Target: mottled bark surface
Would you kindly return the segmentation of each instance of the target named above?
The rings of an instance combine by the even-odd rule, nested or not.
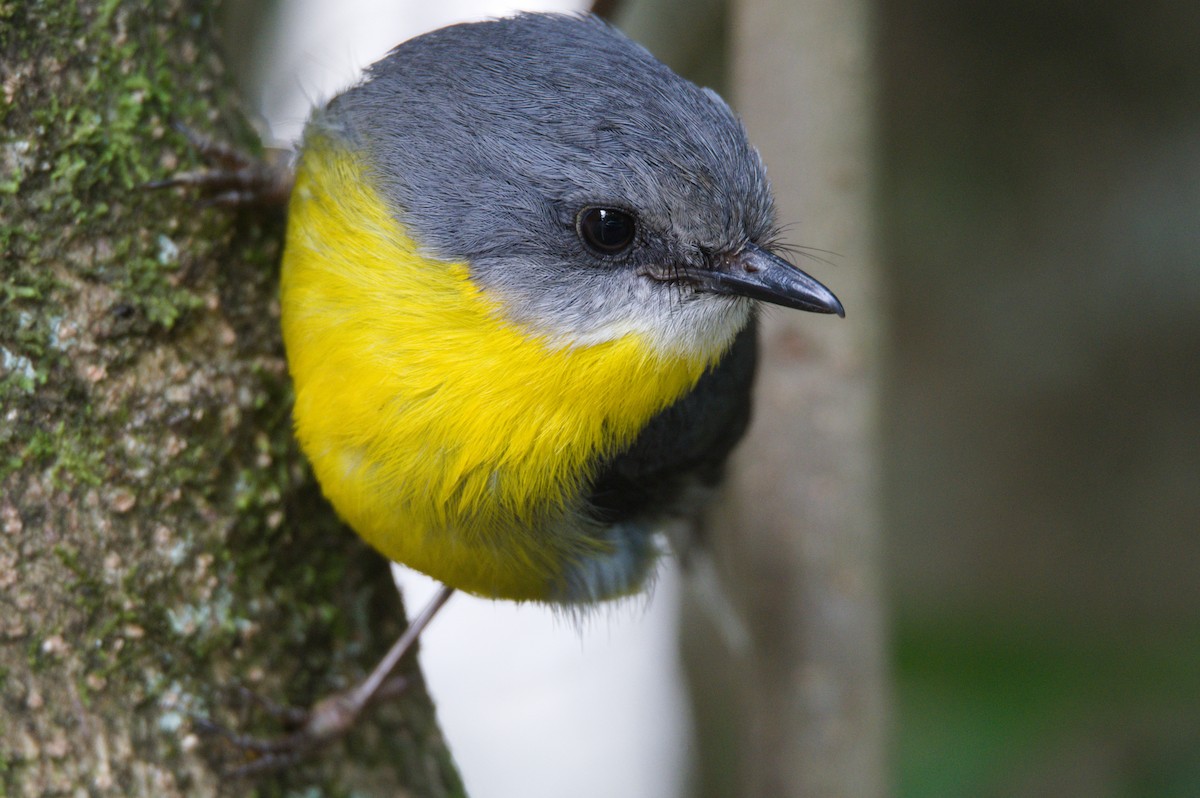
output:
[[[267,734],[279,727],[230,689],[241,684],[271,699],[303,705],[362,676],[404,621],[384,564],[340,526],[320,498],[291,438],[288,388],[277,328],[276,265],[282,218],[201,208],[177,194],[142,191],[141,183],[196,164],[171,119],[232,140],[248,141],[218,55],[211,3],[0,2],[0,418],[0,795],[149,795],[277,794],[309,784],[325,794],[448,795],[462,792],[421,688],[377,711],[347,741],[263,781],[230,784],[218,778],[213,766],[240,762],[237,753],[196,732],[193,716],[209,716],[244,730]]]

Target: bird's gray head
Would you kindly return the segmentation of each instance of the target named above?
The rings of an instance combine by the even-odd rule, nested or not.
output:
[[[406,42],[370,68],[364,82],[336,98],[316,121],[366,148],[378,185],[411,235],[435,258],[469,263],[473,279],[499,300],[509,318],[562,345],[588,344],[639,331],[662,350],[696,353],[722,349],[747,320],[753,298],[826,312],[842,312],[835,298],[818,283],[764,250],[773,234],[774,207],[763,166],[736,117],[718,96],[679,77],[642,48],[594,17],[526,13],[512,18],[448,27]]]

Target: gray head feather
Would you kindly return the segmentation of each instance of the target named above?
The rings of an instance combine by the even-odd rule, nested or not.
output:
[[[643,268],[695,264],[771,236],[774,209],[763,166],[736,117],[718,96],[679,77],[635,43],[594,17],[526,13],[512,18],[448,27],[406,42],[370,68],[363,82],[333,100],[313,123],[338,132],[367,150],[377,184],[414,238],[434,257],[470,263],[473,278],[500,299],[511,318],[567,344],[600,340],[633,328],[650,333],[666,347],[723,347],[748,317],[749,302],[733,297],[704,295],[641,275]],[[589,250],[576,234],[577,213],[586,205],[622,208],[637,216],[639,243],[622,258],[603,257]]]

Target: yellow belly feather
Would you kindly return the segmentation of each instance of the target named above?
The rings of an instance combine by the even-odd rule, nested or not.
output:
[[[597,458],[628,445],[651,417],[690,389],[711,361],[661,355],[635,334],[584,347],[545,340],[506,321],[500,308],[472,283],[467,266],[424,258],[372,187],[359,157],[337,142],[308,136],[290,204],[281,293],[284,337],[296,395],[296,433],[329,500],[357,533],[386,556],[461,589],[492,597],[545,600],[560,571],[598,545],[564,520],[576,513]]]

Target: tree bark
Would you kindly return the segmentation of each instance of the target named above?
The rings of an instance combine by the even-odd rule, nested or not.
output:
[[[176,194],[144,191],[140,185],[196,163],[170,122],[176,119],[230,141],[251,141],[220,59],[211,3],[62,2],[0,3],[0,251],[0,715],[0,794],[151,796],[280,793],[306,785],[324,794],[443,796],[462,792],[416,670],[412,690],[371,714],[345,741],[252,784],[223,781],[218,770],[247,760],[220,739],[198,733],[195,717],[207,717],[243,731],[270,735],[278,725],[234,687],[300,706],[362,677],[404,623],[385,563],[338,523],[320,496],[291,438],[288,383],[277,326],[276,263],[283,220],[204,209]]]

